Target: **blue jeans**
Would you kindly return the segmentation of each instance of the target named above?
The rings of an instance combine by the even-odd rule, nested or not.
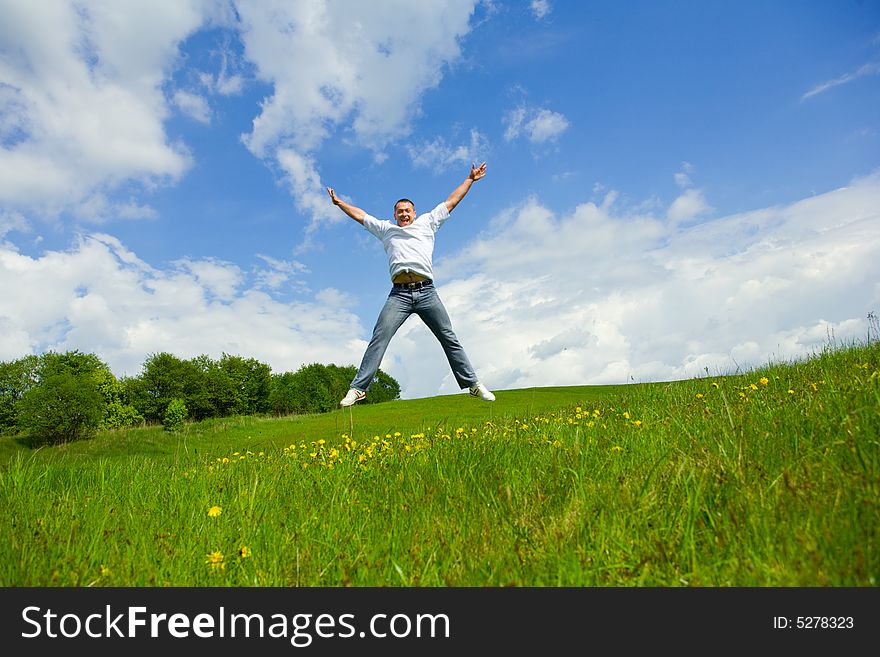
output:
[[[462,346],[453,330],[449,316],[439,297],[433,283],[427,283],[418,289],[408,289],[396,284],[392,289],[374,327],[373,334],[356,375],[351,384],[352,388],[366,392],[372,383],[392,337],[408,317],[412,314],[417,314],[428,327],[439,341],[445,353],[453,373],[460,388],[469,387],[477,383],[477,377]]]

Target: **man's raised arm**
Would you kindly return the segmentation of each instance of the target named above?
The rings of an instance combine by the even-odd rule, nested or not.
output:
[[[445,202],[448,211],[451,212],[458,204],[467,193],[474,182],[482,178],[486,172],[486,163],[484,162],[478,168],[474,163],[469,175],[449,196]]]
[[[349,216],[360,224],[364,224],[365,211],[357,207],[347,203],[336,196],[335,191],[329,187],[327,189],[333,203]]]

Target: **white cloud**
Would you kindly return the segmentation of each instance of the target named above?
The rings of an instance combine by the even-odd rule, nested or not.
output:
[[[692,186],[691,174],[695,171],[693,165],[687,162],[682,162],[682,171],[675,173],[674,178],[676,183],[681,189],[686,189]]]
[[[349,128],[357,143],[376,152],[379,158],[384,146],[410,133],[410,121],[418,112],[420,98],[425,91],[439,85],[446,66],[460,57],[459,39],[467,33],[476,0],[457,0],[441,3],[358,2],[321,2],[299,3],[242,1],[237,2],[246,57],[255,65],[258,78],[273,85],[274,93],[266,99],[251,131],[242,138],[254,155],[277,163],[286,174],[298,205],[312,217],[310,234],[321,220],[341,221],[345,219],[329,205],[312,157],[315,151],[330,134],[342,126]]]
[[[676,198],[667,210],[667,218],[675,225],[698,217],[705,214],[713,209],[706,200],[703,190],[693,188],[693,183],[691,176],[696,168],[688,162],[682,162],[682,170],[674,175],[676,185],[684,191]]]
[[[197,121],[206,125],[211,124],[211,111],[207,101],[203,96],[182,90],[177,90],[172,99],[180,111]]]
[[[48,252],[36,258],[23,255],[9,244],[0,245],[0,334],[0,360],[9,360],[49,349],[59,350],[78,349],[100,355],[117,375],[136,374],[147,355],[164,350],[186,358],[205,353],[217,357],[223,352],[253,357],[271,365],[277,371],[294,370],[306,362],[356,364],[366,344],[359,338],[365,330],[350,309],[353,300],[333,289],[320,290],[312,300],[282,303],[249,284],[238,266],[214,260],[181,260],[165,270],[149,266],[110,235],[97,234],[82,239],[68,252]]]
[[[143,3],[132,0],[28,3],[0,0],[2,49],[0,61],[0,200],[8,211],[51,216],[79,207],[78,216],[105,220],[115,209],[136,217],[140,202],[118,204],[111,196],[133,181],[149,187],[177,181],[193,163],[188,147],[170,140],[163,127],[173,108],[207,125],[213,116],[205,94],[240,94],[247,73],[273,86],[243,140],[252,153],[280,169],[299,208],[312,218],[307,237],[321,220],[341,221],[340,214],[329,211],[314,160],[316,150],[329,135],[345,130],[380,162],[388,145],[408,135],[423,93],[439,84],[447,67],[460,57],[459,40],[468,32],[476,0],[453,0],[442,3],[361,2],[316,0],[312,2],[171,0]],[[179,46],[198,29],[216,26],[239,35],[245,51],[241,57],[230,47],[231,35],[213,52],[219,71],[193,71],[187,88],[175,89],[172,76],[180,62]]]
[[[532,0],[530,4],[531,9],[535,18],[539,20],[542,19],[551,12],[552,8],[549,0]]]
[[[308,268],[302,263],[297,261],[287,261],[281,260],[264,255],[258,254],[258,257],[266,263],[269,267],[256,270],[257,287],[276,290],[289,281],[297,274],[308,272]]]
[[[721,373],[814,353],[833,335],[842,340],[865,338],[867,313],[880,307],[880,231],[880,174],[854,181],[850,186],[794,203],[721,218],[682,229],[658,217],[587,202],[566,216],[557,216],[533,197],[495,218],[483,236],[435,265],[439,290],[463,344],[482,379],[493,388],[663,380]],[[399,380],[410,397],[457,391],[436,340],[416,322],[405,325],[391,345],[383,368]]]
[[[429,168],[439,172],[461,164],[478,163],[487,160],[488,144],[488,139],[475,128],[470,130],[470,138],[469,143],[456,146],[448,144],[443,137],[439,136],[432,141],[425,141],[417,145],[408,145],[407,150],[414,165],[418,167]]]
[[[538,144],[555,141],[571,125],[564,115],[545,108],[536,108],[524,106],[520,106],[504,114],[502,121],[506,126],[504,138],[508,141],[512,141],[524,135],[531,143]]]
[[[702,191],[695,189],[687,189],[673,201],[667,212],[667,216],[673,223],[678,223],[692,219],[706,213],[712,209],[706,200]]]
[[[827,91],[835,87],[848,83],[865,76],[880,74],[880,62],[870,62],[865,64],[855,71],[841,76],[837,78],[820,83],[802,95],[801,101],[803,101]]]
[[[171,0],[153,3],[97,1],[84,4],[68,2],[29,3],[1,0],[0,8],[3,18],[0,34],[4,47],[0,56],[0,114],[6,117],[0,123],[0,204],[23,211],[54,215],[70,207],[88,203],[92,195],[105,193],[130,180],[151,184],[179,179],[191,163],[186,147],[170,142],[162,126],[168,112],[162,86],[177,59],[179,42],[203,23],[199,3]]]

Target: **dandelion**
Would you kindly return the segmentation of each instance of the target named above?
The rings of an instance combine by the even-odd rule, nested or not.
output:
[[[211,507],[208,511],[208,516],[211,517],[216,517],[220,516],[222,512],[222,508],[216,505]]]
[[[695,397],[699,400],[704,398],[704,395],[701,393],[697,393]]]
[[[239,549],[238,553],[241,558],[248,558],[250,557],[252,553],[250,549],[247,546],[243,546]]]
[[[716,389],[720,388],[719,384],[717,382],[713,382],[711,385],[712,387]]]
[[[222,552],[218,551],[213,551],[207,555],[206,564],[210,565],[212,570],[225,570],[225,558]]]
[[[616,445],[611,448],[611,452],[619,453],[624,451],[623,447],[619,446],[620,445]]]
[[[104,577],[110,574],[110,572],[111,572],[109,568],[102,564],[101,566],[100,564],[100,574],[103,578]]]
[[[769,379],[766,377],[762,377],[759,381],[760,384],[765,386],[769,384]]]
[[[754,391],[758,390],[758,386],[753,383],[749,385],[749,388]]]

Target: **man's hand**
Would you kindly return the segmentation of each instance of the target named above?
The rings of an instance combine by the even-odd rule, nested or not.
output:
[[[478,167],[472,162],[472,168],[469,177],[472,181],[476,181],[480,179],[485,175],[487,165],[485,161]]]
[[[363,221],[366,214],[362,209],[347,203],[337,197],[333,188],[327,186],[327,190],[334,205],[338,207],[350,217],[359,223],[363,224]]]
[[[478,166],[473,162],[471,170],[467,178],[450,194],[445,203],[448,211],[451,212],[458,204],[467,193],[474,182],[485,176],[487,164],[484,162]]]

